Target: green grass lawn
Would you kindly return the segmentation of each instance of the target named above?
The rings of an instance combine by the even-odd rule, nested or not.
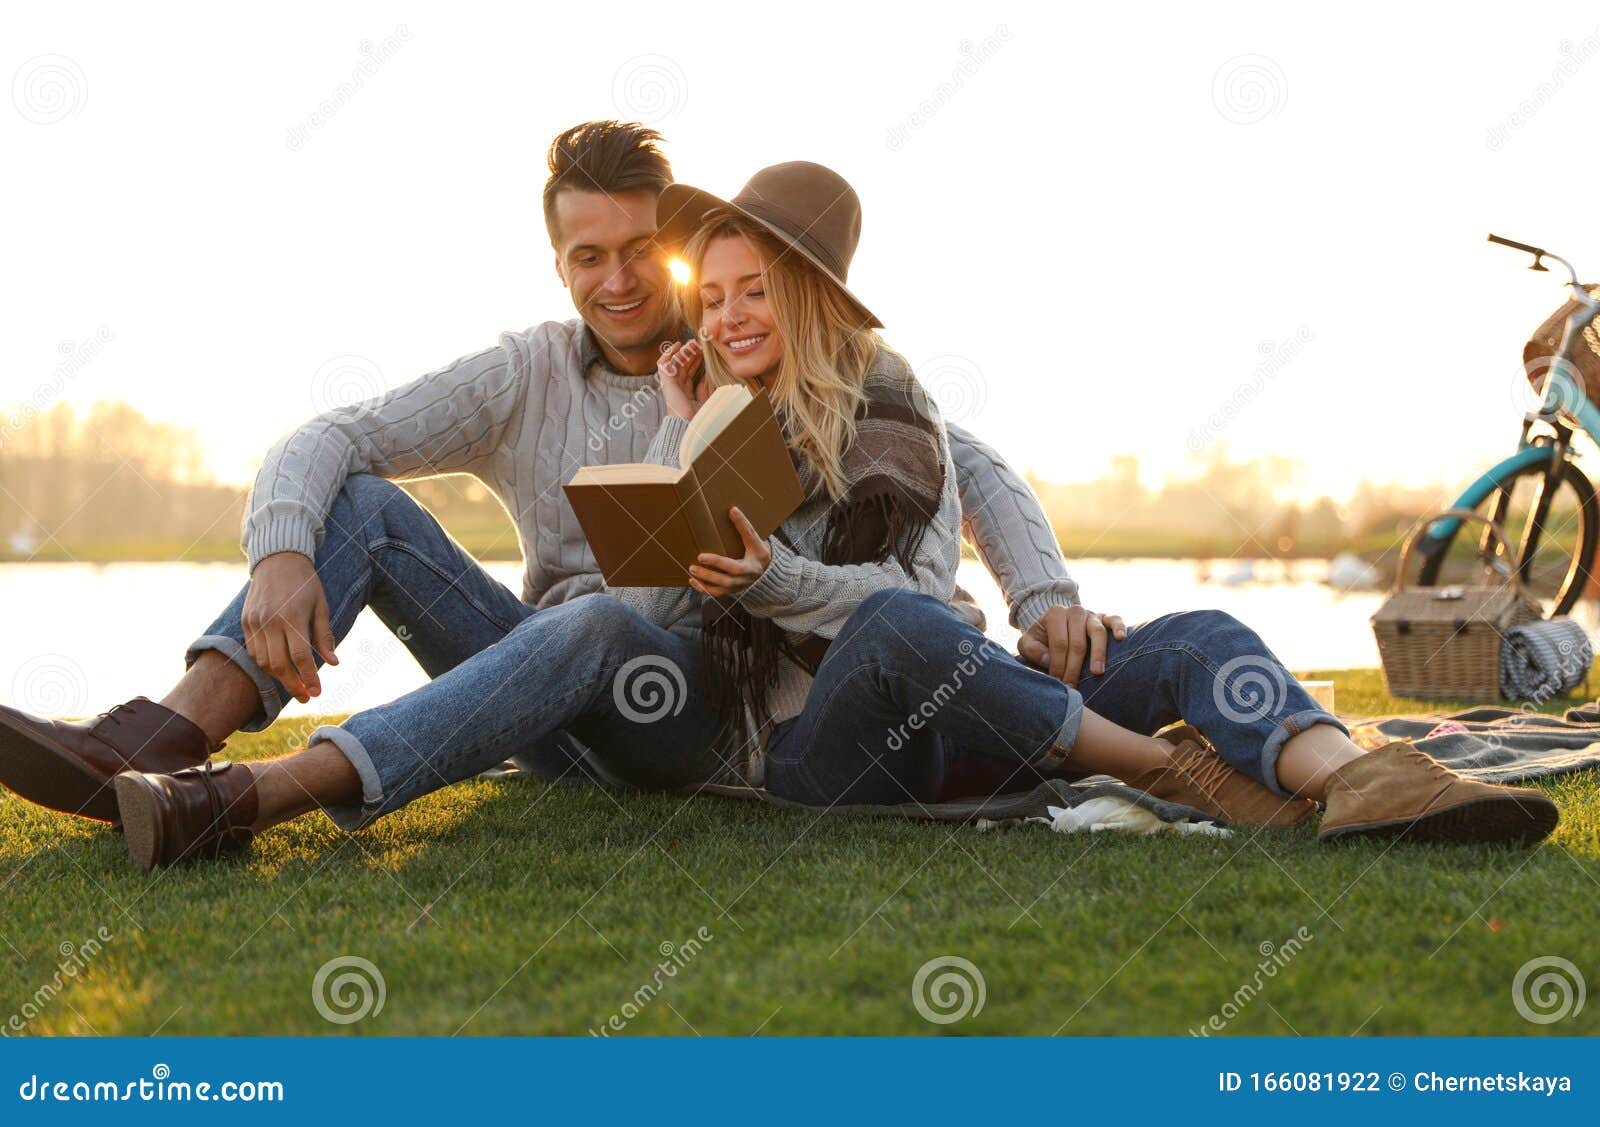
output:
[[[352,838],[319,817],[264,835],[244,858],[147,875],[131,867],[119,836],[0,798],[0,1031],[69,1034],[587,1034],[615,1015],[627,1034],[1185,1034],[1238,1003],[1224,1034],[1596,1034],[1600,1004],[1552,1025],[1529,1024],[1512,1004],[1512,978],[1528,959],[1555,954],[1600,974],[1600,781],[1592,771],[1545,785],[1564,813],[1557,835],[1535,851],[1356,844],[1319,848],[1312,827],[1215,839],[1053,835],[1039,826],[994,831],[819,816],[722,800],[615,794],[579,784],[473,782],[436,795]],[[917,969],[946,954],[969,959],[983,979],[983,1009],[947,1026],[926,1022],[911,1000]],[[312,1002],[317,970],[342,955],[369,959],[384,979],[384,1006],[355,1024],[330,1024]],[[1332,672],[1343,716],[1435,707],[1386,697],[1376,671]],[[275,752],[282,737],[266,733],[229,742],[238,758]]]

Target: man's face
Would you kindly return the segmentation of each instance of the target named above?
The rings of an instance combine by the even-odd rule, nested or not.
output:
[[[557,268],[578,312],[600,340],[618,352],[653,347],[665,335],[672,312],[670,297],[671,280],[667,260],[655,244],[657,193],[645,190],[608,194],[596,191],[564,190],[555,198]]]

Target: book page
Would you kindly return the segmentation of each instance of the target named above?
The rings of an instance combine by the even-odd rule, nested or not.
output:
[[[679,465],[688,467],[716,437],[754,398],[743,385],[730,384],[716,389],[701,406],[689,424],[680,443]]]
[[[596,485],[677,481],[682,474],[682,470],[669,466],[644,463],[634,464],[611,464],[582,467],[571,479],[570,485]]]

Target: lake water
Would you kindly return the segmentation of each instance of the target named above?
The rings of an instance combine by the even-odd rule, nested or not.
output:
[[[243,565],[189,563],[65,564],[0,564],[0,599],[7,615],[0,636],[0,701],[41,715],[87,716],[138,694],[160,700],[181,673],[184,649],[231,599],[246,577]],[[1131,624],[1171,611],[1209,607],[1223,608],[1256,628],[1290,669],[1375,667],[1379,662],[1367,619],[1382,600],[1381,592],[1339,593],[1322,583],[1328,567],[1319,561],[1258,565],[1253,579],[1237,574],[1237,561],[1081,560],[1071,566],[1090,608],[1120,613]],[[291,701],[285,715],[356,710],[388,701],[423,683],[426,677],[401,643],[369,612],[364,612],[338,650],[342,664],[324,671],[324,693],[306,705]],[[964,562],[960,580],[990,615],[990,636],[1013,650],[1017,634],[1007,625],[1003,598],[980,563]],[[490,563],[486,569],[514,590],[520,590],[519,564]]]

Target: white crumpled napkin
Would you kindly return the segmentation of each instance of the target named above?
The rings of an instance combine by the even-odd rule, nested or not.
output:
[[[1199,833],[1225,838],[1232,836],[1230,830],[1214,823],[1189,821],[1167,822],[1136,803],[1119,797],[1100,796],[1072,808],[1047,807],[1050,818],[1032,817],[1027,821],[1047,825],[1056,833],[1116,831],[1145,835],[1167,832],[1184,834]]]

